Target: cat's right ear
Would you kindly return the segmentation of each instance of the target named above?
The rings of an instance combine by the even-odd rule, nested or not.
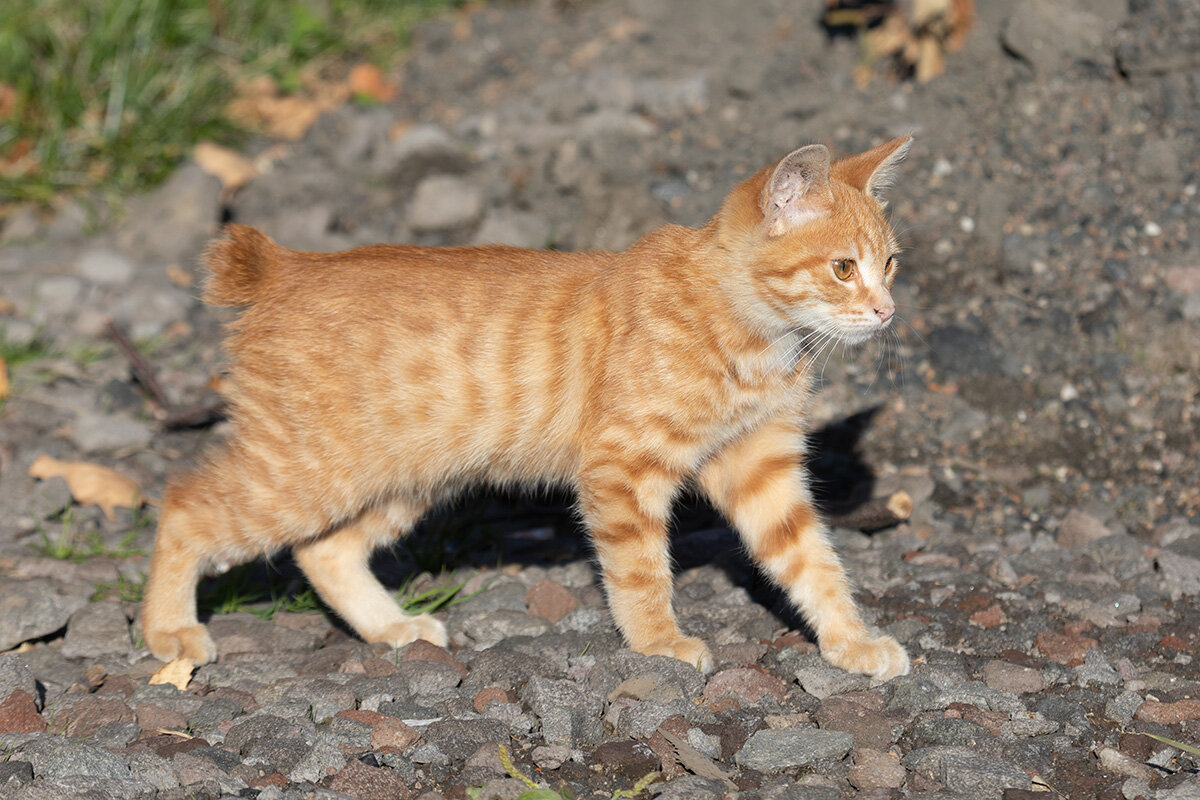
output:
[[[832,193],[829,186],[830,152],[824,145],[814,144],[797,149],[782,159],[774,169],[764,187],[760,200],[760,207],[764,216],[764,227],[768,236],[776,237],[784,234],[807,220],[825,213],[832,203]]]

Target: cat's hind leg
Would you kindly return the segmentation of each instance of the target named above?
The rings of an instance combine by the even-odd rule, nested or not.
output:
[[[712,670],[712,657],[703,640],[682,635],[672,607],[673,579],[667,532],[667,516],[679,482],[678,477],[650,458],[637,459],[625,453],[590,465],[582,471],[579,483],[580,505],[600,562],[611,614],[631,649],[647,655],[668,655],[690,663],[704,673]]]
[[[753,557],[788,594],[814,628],[824,658],[845,670],[887,679],[909,672],[909,656],[892,636],[872,636],[860,617],[848,578],[825,535],[825,529],[809,496],[803,462],[803,438],[794,426],[781,422],[767,427],[734,443],[707,464],[698,477],[701,488],[737,529]]]
[[[427,614],[411,616],[405,614],[371,571],[369,561],[374,550],[393,541],[413,527],[425,509],[423,505],[395,500],[384,507],[368,509],[351,522],[319,538],[293,546],[294,557],[322,599],[367,642],[382,642],[397,647],[421,638],[444,647],[448,640],[444,624]]]

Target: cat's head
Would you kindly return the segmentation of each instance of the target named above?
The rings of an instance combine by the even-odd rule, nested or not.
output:
[[[823,144],[801,147],[737,187],[727,198],[718,221],[720,242],[737,267],[736,286],[730,285],[744,314],[768,334],[790,328],[827,333],[849,343],[863,342],[889,326],[895,310],[890,290],[898,267],[898,243],[885,215],[883,193],[890,185],[897,167],[909,149],[912,137],[905,137],[831,163],[829,151]]]

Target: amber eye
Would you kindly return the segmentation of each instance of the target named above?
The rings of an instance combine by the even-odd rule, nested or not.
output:
[[[895,268],[896,264],[896,259],[894,255],[889,257],[885,265],[884,271],[885,275],[890,275]]]
[[[833,269],[837,278],[844,281],[850,279],[854,274],[856,263],[854,259],[837,259],[832,262]]]

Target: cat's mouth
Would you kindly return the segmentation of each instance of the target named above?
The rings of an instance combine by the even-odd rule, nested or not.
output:
[[[877,319],[855,319],[847,323],[839,324],[838,333],[840,339],[847,344],[856,345],[870,340],[890,326],[892,320],[881,321]]]

